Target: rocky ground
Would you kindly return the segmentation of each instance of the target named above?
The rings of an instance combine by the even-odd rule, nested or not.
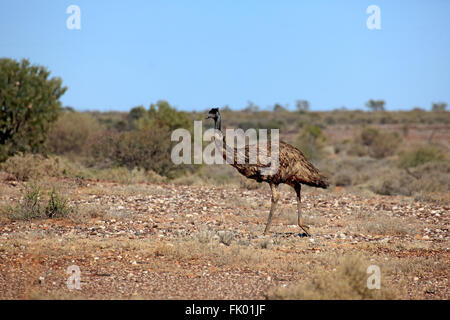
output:
[[[349,257],[360,256],[364,269],[370,265],[378,265],[381,271],[380,298],[413,299],[449,299],[450,225],[448,202],[419,202],[407,197],[391,197],[337,190],[304,189],[302,206],[306,221],[311,227],[312,237],[301,237],[296,222],[296,205],[294,192],[288,188],[282,189],[279,212],[273,222],[270,236],[262,236],[270,205],[270,192],[267,186],[253,190],[230,187],[136,184],[131,185],[67,180],[57,180],[46,182],[58,187],[69,200],[72,211],[66,218],[12,221],[4,217],[0,220],[0,299],[56,298],[212,299],[300,298],[304,297],[335,298],[337,293],[315,295],[320,288],[310,284],[326,275],[342,277],[336,270]],[[23,185],[15,182],[0,182],[0,205],[6,206],[19,202]],[[74,265],[80,269],[80,289],[67,289],[68,268]],[[351,298],[371,298],[356,292]]]

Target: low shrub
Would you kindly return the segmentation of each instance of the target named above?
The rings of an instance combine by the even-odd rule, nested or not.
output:
[[[324,154],[323,149],[325,146],[327,140],[322,130],[319,126],[313,125],[307,125],[300,133],[296,138],[295,144],[302,152],[308,160],[313,161],[321,158]]]
[[[50,197],[44,212],[46,217],[50,218],[65,217],[71,212],[71,208],[68,206],[69,201],[58,194],[55,189],[52,189],[52,190],[49,195]]]
[[[60,155],[69,155],[78,157],[84,155],[89,155],[91,148],[95,141],[103,134],[104,130],[95,117],[88,113],[72,112],[64,112],[53,125],[49,132],[46,144],[49,150],[55,154]]]
[[[368,155],[372,157],[377,159],[381,159],[395,154],[402,140],[400,136],[397,132],[381,132],[377,129],[371,127],[363,128],[360,134],[355,140],[353,144],[353,148],[349,152],[350,155],[364,156]]]
[[[62,166],[60,158],[56,157],[52,157],[46,158],[38,154],[18,154],[9,158],[5,162],[1,164],[1,169],[14,177],[17,181],[26,181],[45,176],[59,176],[63,175],[64,168]]]
[[[379,159],[394,155],[396,152],[401,142],[401,136],[396,132],[391,133],[381,133],[377,135],[373,142],[370,146],[369,150],[369,154],[373,157]]]
[[[370,290],[367,286],[367,280],[369,276],[366,272],[369,265],[361,256],[349,256],[340,259],[340,263],[337,267],[335,272],[323,271],[318,272],[305,282],[300,282],[299,284],[287,287],[279,287],[269,293],[269,299],[286,299],[290,300],[299,299],[326,299],[351,300],[355,299],[359,300],[376,299],[396,299],[398,292],[384,285],[379,290],[375,289]]]
[[[175,177],[179,173],[187,169],[183,166],[178,166],[173,163],[171,159],[171,151],[172,147],[171,138],[171,132],[167,126],[160,126],[156,125],[148,126],[141,129],[128,132],[111,132],[104,136],[93,148],[93,155],[96,160],[95,165],[100,168],[125,167],[131,170],[135,168],[141,168],[147,171],[152,170],[158,174],[171,178]]]
[[[13,221],[22,220],[29,220],[41,218],[52,218],[65,217],[72,211],[68,203],[68,200],[59,195],[54,188],[49,194],[49,198],[47,201],[45,198],[41,187],[33,183],[26,187],[23,193],[23,199],[14,207],[9,206],[6,210],[6,214],[9,219]]]
[[[414,146],[402,152],[399,157],[399,161],[398,166],[402,168],[413,168],[429,162],[435,161],[439,161],[444,160],[444,152],[439,146],[435,145],[422,145],[420,146]]]
[[[391,171],[380,175],[370,181],[369,187],[374,193],[382,195],[402,195],[409,196],[413,194],[412,185],[415,179],[404,172],[397,170],[393,170]]]

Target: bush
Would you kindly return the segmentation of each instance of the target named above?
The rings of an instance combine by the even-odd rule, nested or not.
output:
[[[380,133],[377,129],[369,127],[363,129],[360,134],[360,138],[362,145],[367,146],[371,146],[374,142],[377,137]]]
[[[53,190],[49,193],[50,198],[45,209],[45,214],[48,218],[65,217],[72,211],[68,205],[68,200],[62,197],[57,193],[55,189],[51,189]]]
[[[184,112],[178,111],[167,102],[168,101],[160,100],[155,104],[151,104],[148,113],[148,117],[150,121],[150,124],[155,125],[159,127],[162,125],[168,127],[170,131],[180,128],[184,128],[189,130],[193,128],[193,124],[188,115]]]
[[[326,142],[326,138],[323,133],[321,128],[315,125],[307,125],[297,137],[295,141],[295,145],[300,149],[307,159],[311,161],[315,160],[320,159],[324,152],[322,152]]]
[[[396,153],[397,149],[401,142],[401,138],[396,131],[393,133],[381,133],[377,135],[370,147],[370,155],[375,158],[380,159],[385,157],[394,155]]]
[[[37,218],[41,218],[43,213],[42,211],[43,209],[41,199],[41,189],[37,185],[32,184],[32,185],[27,187],[23,195],[24,198],[21,203],[14,207],[9,207],[7,210],[9,219],[13,221],[20,220],[29,220]]]
[[[428,193],[433,192],[446,193],[450,192],[450,162],[446,161],[434,161],[432,162],[428,162],[415,168],[413,174],[416,178],[411,187],[412,187],[415,193],[425,192]]]
[[[433,192],[440,193],[448,193],[450,190],[450,163],[445,161],[441,161],[439,162],[429,162],[410,170],[402,170],[398,168],[391,168],[382,173],[378,173],[369,183],[369,187],[373,192],[384,195],[400,195],[413,196],[420,194]]]
[[[7,215],[12,221],[23,220],[29,220],[46,217],[50,218],[65,217],[72,211],[68,204],[68,200],[62,197],[53,189],[49,194],[49,200],[45,202],[42,194],[42,190],[37,184],[32,184],[27,186],[23,194],[23,199],[19,204],[14,207],[7,207]]]
[[[400,195],[411,196],[413,192],[412,187],[413,181],[414,183],[414,178],[410,176],[403,172],[390,172],[379,177],[372,181],[370,185],[370,189],[374,192],[381,195]]]
[[[447,107],[447,103],[443,102],[438,102],[440,103],[433,103],[432,106],[432,111],[435,112],[441,112],[445,111]]]
[[[138,106],[131,109],[127,116],[127,120],[128,126],[130,129],[137,129],[137,121],[140,119],[148,116],[147,110],[141,105],[142,106]]]
[[[46,158],[41,155],[35,154],[25,154],[27,155],[18,154],[10,158],[1,165],[1,169],[14,177],[17,181],[25,181],[38,178],[44,176],[52,176],[54,177],[63,175],[64,171],[61,164],[61,160],[56,157]]]
[[[344,173],[341,172],[336,175],[334,179],[335,181],[335,185],[338,186],[348,186],[352,185],[352,178],[350,174]]]
[[[41,150],[46,139],[46,135],[51,123],[57,119],[61,106],[59,99],[64,93],[67,88],[62,86],[62,80],[58,78],[53,78],[49,79],[50,72],[44,67],[36,65],[30,65],[29,61],[25,59],[20,62],[10,59],[4,58],[0,60],[0,133],[0,161],[4,161],[8,157],[20,152],[37,152]]]
[[[369,263],[359,256],[348,256],[340,259],[340,262],[336,269],[336,272],[328,272],[326,271],[318,272],[309,280],[303,283],[288,287],[280,287],[272,291],[269,295],[269,299],[287,299],[291,300],[298,299],[333,299],[344,300],[355,299],[359,300],[366,299],[394,299],[398,294],[395,290],[389,289],[384,284],[380,290],[371,290],[367,288],[367,280],[369,276],[366,272]]]
[[[436,145],[425,145],[421,146],[415,146],[405,151],[400,154],[398,166],[402,168],[412,168],[433,161],[437,161],[444,160],[444,154],[442,150]]]
[[[63,112],[51,129],[50,129],[47,141],[47,147],[52,152],[59,155],[77,155],[75,156],[89,155],[91,151],[91,147],[98,138],[102,135],[103,131],[98,121],[91,115],[87,113],[71,112]]]
[[[170,177],[174,177],[176,173],[183,170],[183,166],[176,166],[172,161],[170,156],[172,146],[171,139],[171,132],[168,126],[161,126],[156,123],[153,125],[149,125],[141,129],[128,132],[118,133],[111,132],[103,137],[93,148],[93,154],[96,159],[97,166],[104,167],[112,167],[123,166],[129,169],[140,168],[153,171],[160,175]]]
[[[374,128],[369,127],[361,130],[360,136],[355,140],[353,149],[350,152],[350,154],[361,156],[369,155],[374,158],[379,159],[394,155],[398,147],[401,142],[401,138],[397,132],[389,133],[383,133],[378,130]]]

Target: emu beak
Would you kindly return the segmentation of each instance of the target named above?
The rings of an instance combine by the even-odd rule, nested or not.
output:
[[[209,114],[208,114],[205,119],[209,119],[213,117]]]

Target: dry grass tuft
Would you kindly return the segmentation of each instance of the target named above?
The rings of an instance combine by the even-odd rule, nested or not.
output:
[[[360,222],[356,224],[356,230],[363,233],[368,233],[382,235],[402,235],[402,236],[414,233],[414,229],[410,221],[396,217],[390,216],[384,213],[379,212],[374,214],[366,215],[361,216]]]
[[[341,299],[345,300],[364,299],[395,299],[398,294],[396,290],[386,287],[386,284],[381,283],[381,289],[367,289],[367,279],[369,276],[366,272],[369,263],[364,260],[361,256],[346,256],[340,260],[340,263],[335,272],[331,272],[325,270],[319,271],[313,275],[311,280],[287,287],[279,287],[269,293],[269,299],[312,299],[316,300],[329,299]]]

